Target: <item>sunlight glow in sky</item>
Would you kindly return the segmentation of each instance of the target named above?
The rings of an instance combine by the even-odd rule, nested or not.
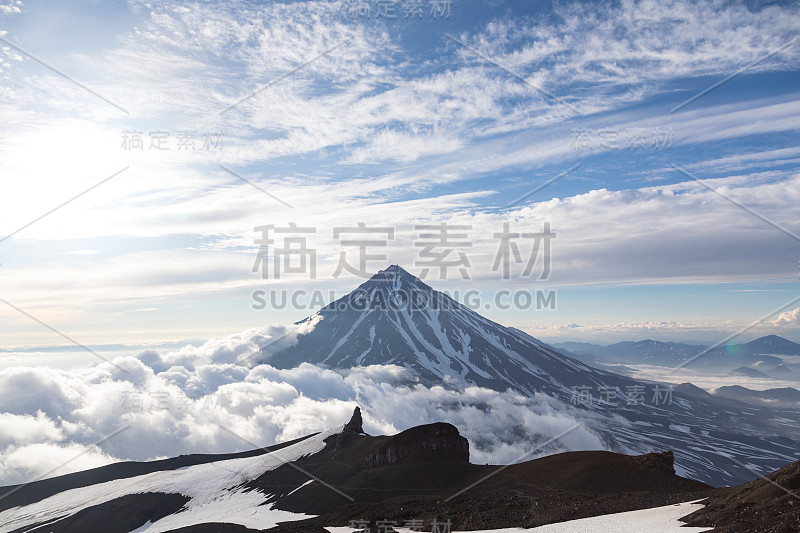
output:
[[[653,338],[711,343],[775,310],[749,337],[773,332],[800,342],[800,289],[800,191],[800,9],[796,3],[652,1],[604,3],[499,1],[422,2],[421,12],[398,0],[393,19],[373,1],[246,2],[39,1],[0,0],[0,234],[13,236],[0,242],[0,298],[85,344],[147,344],[227,334],[268,323],[292,323],[314,312],[315,308],[254,309],[252,292],[277,288],[343,294],[364,281],[347,271],[333,278],[342,250],[353,265],[359,259],[334,235],[334,228],[391,227],[395,235],[366,268],[372,273],[395,262],[417,275],[421,270],[418,226],[444,223],[468,226],[469,281],[452,268],[446,280],[426,279],[434,288],[455,291],[474,288],[489,296],[503,289],[557,290],[556,310],[481,309],[487,317],[545,339],[607,341]],[[261,225],[290,226],[315,228],[308,244],[316,249],[316,280],[306,272],[269,279],[254,271]],[[521,232],[540,232],[547,221],[555,234],[548,280],[520,277],[521,264],[507,281],[491,270],[504,221]],[[66,344],[65,340],[19,311],[0,303],[0,348]],[[88,192],[30,225],[25,225],[92,187]]]

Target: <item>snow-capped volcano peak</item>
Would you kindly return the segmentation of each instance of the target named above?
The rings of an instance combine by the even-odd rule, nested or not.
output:
[[[374,291],[378,290],[391,292],[414,291],[431,292],[434,290],[421,280],[398,265],[391,265],[385,269],[380,270],[353,292]]]
[[[391,264],[387,268],[380,270],[369,279],[376,280],[398,278],[414,279],[419,282],[420,280],[398,265],[396,264]]]
[[[384,303],[388,306],[390,302],[381,299],[381,296],[391,296],[394,304],[407,302],[413,305],[426,305],[433,294],[437,292],[418,278],[408,272],[398,265],[392,265],[387,268],[379,271],[347,296],[327,306],[323,311],[334,308],[340,311],[349,307],[362,311],[365,303],[370,302],[373,309]],[[445,296],[442,292],[437,295]]]
[[[297,345],[277,353],[268,360],[269,364],[282,368],[290,368],[305,362],[336,368],[346,368],[376,364],[394,364],[411,369],[422,381],[473,384],[503,390],[511,388],[526,392],[542,391],[563,392],[573,385],[587,383],[585,373],[602,373],[556,352],[537,340],[518,333],[488,319],[433,288],[397,265],[392,265],[377,273],[352,292],[325,307],[306,321],[322,319],[311,332],[299,338]]]

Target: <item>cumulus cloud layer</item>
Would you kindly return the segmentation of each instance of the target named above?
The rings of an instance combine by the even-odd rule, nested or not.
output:
[[[800,307],[799,307],[792,310],[781,313],[773,323],[777,326],[795,326],[800,325]]]
[[[7,485],[99,466],[117,460],[143,460],[188,453],[229,452],[288,440],[347,422],[355,405],[363,407],[365,430],[371,434],[391,434],[413,426],[434,421],[451,421],[470,440],[473,462],[503,463],[518,460],[527,452],[544,453],[567,449],[602,449],[603,441],[590,430],[590,415],[570,408],[547,396],[523,397],[510,391],[499,392],[473,387],[460,391],[417,385],[406,369],[394,366],[372,366],[337,372],[305,364],[289,371],[252,363],[257,350],[294,342],[300,327],[268,327],[163,354],[148,350],[137,357],[121,357],[85,370],[68,371],[42,367],[13,367],[0,370],[0,484]],[[535,446],[581,422],[581,426],[554,444],[537,451]]]

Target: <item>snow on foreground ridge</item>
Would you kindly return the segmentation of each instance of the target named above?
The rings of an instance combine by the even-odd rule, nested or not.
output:
[[[698,533],[709,531],[714,528],[694,527],[681,527],[685,525],[678,519],[704,507],[694,501],[653,508],[598,516],[574,520],[525,529],[519,528],[509,528],[489,530],[478,530],[453,533]],[[350,533],[353,528],[343,527],[328,527],[325,529],[331,533]],[[399,533],[411,533],[411,529],[401,528],[394,528]]]
[[[284,464],[321,451],[325,448],[325,439],[342,431],[342,425],[276,451],[253,457],[233,459],[192,466],[170,471],[160,471],[136,477],[115,480],[86,487],[68,490],[27,506],[13,508],[0,513],[0,533],[10,532],[23,527],[54,521],[73,514],[85,508],[104,503],[127,495],[139,493],[178,493],[190,498],[183,510],[138,528],[136,533],[156,533],[207,522],[218,522],[223,516],[226,523],[238,524],[248,528],[263,529],[273,527],[280,521],[301,520],[311,516],[278,510],[262,505],[268,496],[258,491],[243,492],[240,485]]]

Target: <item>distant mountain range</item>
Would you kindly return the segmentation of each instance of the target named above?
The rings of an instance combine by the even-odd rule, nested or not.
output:
[[[590,430],[599,435],[609,450],[630,453],[643,453],[657,449],[674,449],[677,470],[686,476],[716,486],[753,480],[754,472],[730,463],[729,455],[743,464],[756,464],[759,470],[766,473],[800,457],[797,447],[800,431],[780,421],[800,419],[797,411],[739,403],[737,409],[730,409],[730,400],[710,396],[687,396],[665,384],[638,380],[594,367],[518,330],[495,323],[437,291],[395,264],[381,271],[352,292],[304,320],[317,323],[309,333],[299,336],[297,344],[270,356],[265,349],[262,361],[278,368],[294,368],[305,362],[331,369],[346,369],[367,365],[397,365],[409,370],[409,384],[437,385],[457,389],[475,385],[501,391],[511,389],[527,396],[546,394],[583,413]],[[700,443],[687,437],[686,432],[699,436]],[[686,349],[686,345],[673,345],[673,350]],[[470,405],[466,396],[461,404]]]
[[[716,396],[736,400],[756,405],[800,409],[800,391],[794,388],[789,387],[777,388],[760,391],[753,390],[740,386],[736,385],[734,386],[725,386],[717,388],[712,392]]]
[[[776,379],[793,379],[800,375],[780,357],[800,355],[800,345],[776,335],[769,335],[744,344],[737,344],[719,347],[704,353],[709,347],[669,342],[662,342],[653,340],[625,341],[606,346],[579,342],[568,342],[554,343],[553,347],[566,352],[589,364],[601,365],[612,363],[635,365],[642,364],[672,368],[685,363],[686,368],[719,372],[731,372],[741,367],[748,368],[756,368],[765,377],[772,377]]]
[[[753,378],[767,379],[771,379],[770,376],[753,367],[741,366],[731,371],[729,375],[737,376],[741,376]]]
[[[692,515],[692,526],[715,526],[724,531],[772,531],[771,526],[800,524],[800,506],[790,506],[768,481],[759,480],[743,488],[717,489],[676,475],[671,451],[634,456],[597,451],[563,453],[510,465],[477,465],[469,462],[469,444],[454,426],[442,422],[414,427],[392,436],[368,436],[362,430],[360,411],[357,406],[350,423],[273,447],[226,455],[192,455],[150,462],[120,463],[23,485],[0,488],[0,533],[258,533],[322,533],[355,529],[384,533],[391,524],[430,532],[437,522],[448,531],[529,527],[586,517],[707,499],[709,505]],[[795,487],[800,480],[800,462],[769,475],[783,486]],[[756,505],[764,517],[752,528],[752,507]]]

